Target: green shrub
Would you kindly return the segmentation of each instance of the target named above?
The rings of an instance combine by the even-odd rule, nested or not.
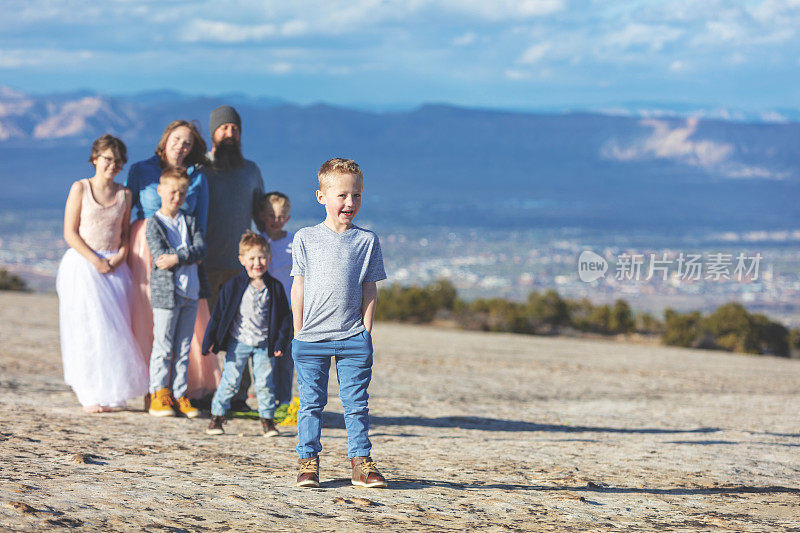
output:
[[[741,304],[732,302],[721,306],[705,318],[698,312],[682,314],[669,309],[665,311],[665,324],[662,339],[665,344],[687,347],[698,347],[757,354],[772,354],[782,356],[790,356],[790,333],[787,328],[763,315],[750,313]]]
[[[567,301],[570,325],[575,328],[581,331],[592,331],[592,325],[591,320],[594,309],[594,305],[586,297],[578,301]]]
[[[776,322],[770,320],[765,316],[760,314],[752,315],[758,328],[758,333],[759,353],[776,355],[786,357],[790,356],[790,331],[784,326]]]
[[[664,331],[662,337],[662,342],[667,345],[686,347],[691,347],[695,342],[701,338],[703,333],[701,324],[702,320],[701,314],[697,311],[685,314],[679,313],[671,309],[666,309],[664,313]]]
[[[645,312],[636,315],[635,320],[635,331],[644,334],[662,334],[664,329],[663,324],[650,313]]]
[[[634,322],[633,315],[629,306],[624,300],[616,300],[612,309],[611,310],[609,320],[609,332],[616,334],[627,334],[633,332],[634,328]]]
[[[25,281],[19,276],[10,272],[5,269],[0,269],[0,290],[9,291],[20,291],[27,292],[29,289]]]
[[[449,281],[439,280],[433,284],[423,287],[414,286],[410,287],[403,287],[398,284],[394,284],[385,289],[379,289],[379,304],[376,309],[376,320],[393,320],[420,323],[430,323],[440,310],[452,311],[456,303],[457,291]]]
[[[800,329],[795,328],[790,331],[789,340],[791,348],[796,350],[800,350]]]
[[[499,298],[479,299],[466,306],[458,316],[458,323],[470,329],[480,329],[486,331],[524,333],[535,334],[535,323],[527,309],[526,305]]]
[[[718,308],[703,321],[704,328],[713,336],[718,346],[725,350],[749,353],[759,353],[758,329],[752,317],[742,305],[737,303],[728,303]]]
[[[569,308],[567,302],[554,290],[548,290],[542,295],[535,292],[531,292],[528,297],[528,306],[531,316],[537,323],[547,325],[553,327],[560,327],[568,324],[570,317]]]
[[[452,283],[446,280],[439,280],[424,287],[403,287],[397,283],[379,291],[379,304],[376,311],[376,319],[428,324],[438,315],[454,318],[461,328],[500,332],[509,332],[529,334],[558,333],[561,328],[570,326],[581,331],[603,334],[660,333],[662,342],[668,345],[788,356],[792,348],[800,350],[800,330],[789,331],[782,325],[759,314],[751,314],[739,303],[729,303],[721,306],[705,318],[699,312],[680,313],[670,309],[665,310],[663,323],[647,312],[635,316],[625,300],[616,300],[613,305],[595,305],[585,298],[577,301],[564,299],[553,289],[541,294],[532,291],[524,304],[500,298],[479,299],[472,302],[460,300]],[[5,271],[0,271],[0,282],[8,275]]]

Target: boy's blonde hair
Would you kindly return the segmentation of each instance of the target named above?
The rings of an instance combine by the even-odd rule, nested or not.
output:
[[[170,166],[163,170],[160,177],[159,183],[162,184],[170,180],[180,181],[188,188],[190,181],[186,168],[181,166]]]
[[[363,184],[363,174],[358,164],[354,161],[350,159],[338,158],[332,158],[325,162],[320,168],[318,172],[319,190],[324,191],[332,185],[335,178],[339,176],[351,174],[356,176]]]
[[[270,254],[270,245],[264,237],[248,229],[242,236],[239,243],[239,255],[243,256],[251,249],[255,247],[260,247],[264,249],[266,253]]]
[[[281,210],[289,213],[291,205],[288,196],[283,193],[277,191],[273,191],[264,194],[258,203],[254,212],[253,220],[258,230],[262,232],[265,231],[265,227],[262,216],[269,203],[279,205]]]
[[[268,203],[273,204],[278,204],[281,208],[283,210],[289,211],[291,207],[291,204],[288,196],[285,194],[278,191],[273,191],[264,194],[263,200],[262,207]]]

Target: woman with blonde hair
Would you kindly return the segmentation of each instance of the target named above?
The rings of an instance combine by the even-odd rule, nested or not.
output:
[[[162,170],[168,167],[186,167],[191,181],[181,211],[196,218],[200,230],[205,233],[207,220],[209,197],[208,184],[203,169],[208,163],[206,156],[206,144],[194,123],[183,120],[176,120],[168,124],[158,144],[153,157],[136,163],[131,167],[125,185],[132,191],[131,228],[131,237],[128,263],[132,273],[134,288],[134,304],[132,320],[133,331],[143,354],[148,357],[152,350],[153,336],[153,316],[150,301],[149,275],[152,265],[152,260],[145,237],[146,219],[152,216],[162,205],[157,189]],[[186,396],[192,399],[199,399],[213,394],[221,376],[218,361],[213,358],[204,358],[200,351],[202,339],[210,316],[207,301],[202,298],[199,302],[194,335],[191,348],[188,375],[188,388]]]

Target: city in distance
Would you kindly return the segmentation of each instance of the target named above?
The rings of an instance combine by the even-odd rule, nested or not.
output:
[[[318,105],[300,106],[270,98],[194,97],[168,91],[121,97],[95,94],[31,95],[5,88],[0,96],[1,263],[37,280],[36,287],[47,287],[65,245],[60,240],[60,212],[71,182],[88,174],[87,154],[92,139],[105,132],[117,133],[128,144],[131,163],[150,156],[166,123],[176,118],[197,119],[206,138],[208,112],[219,103],[234,103],[243,117],[243,153],[261,167],[267,189],[280,189],[292,197],[294,222],[315,219],[320,212],[313,195],[316,169],[326,158],[337,155],[355,158],[366,172],[366,201],[359,220],[382,230],[392,278],[402,284],[425,283],[437,277],[451,277],[466,297],[489,296],[524,297],[528,291],[554,287],[566,296],[606,300],[624,296],[636,308],[705,308],[732,299],[793,324],[800,263],[796,254],[800,216],[795,200],[800,192],[800,123],[700,118],[695,114],[570,112],[528,113],[429,105],[409,110],[381,112]],[[759,279],[744,282],[724,281],[615,280],[613,258],[626,251],[646,256],[668,252],[673,260],[681,252],[763,254]],[[587,284],[578,279],[577,258],[587,248],[613,262],[605,278]]]

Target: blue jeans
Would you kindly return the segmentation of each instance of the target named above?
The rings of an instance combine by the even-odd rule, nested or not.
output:
[[[275,359],[274,371],[275,393],[278,404],[289,404],[292,399],[292,393],[294,373],[294,363],[292,357],[292,347],[290,342],[287,346],[283,356]]]
[[[256,393],[259,415],[262,418],[272,419],[274,415],[275,401],[273,374],[274,357],[270,356],[269,349],[266,341],[259,346],[253,346],[242,343],[232,339],[226,352],[221,380],[212,400],[211,407],[212,416],[224,416],[230,408],[231,400],[239,388],[243,372],[247,365],[249,358],[253,357],[253,383]]]
[[[154,341],[149,363],[150,381],[149,389],[152,394],[163,388],[171,389],[173,397],[178,398],[185,395],[187,388],[187,379],[190,347],[194,329],[198,306],[198,302],[175,294],[175,307],[171,309],[153,308],[153,325]]]
[[[327,402],[328,379],[331,362],[331,357],[335,357],[340,399],[344,409],[344,419],[348,437],[348,457],[370,456],[371,444],[369,439],[368,388],[372,376],[373,353],[371,336],[366,330],[344,340],[305,342],[296,339],[292,341],[292,352],[298,381],[300,404],[298,415],[298,444],[296,449],[300,458],[316,457],[321,451],[322,412]]]

